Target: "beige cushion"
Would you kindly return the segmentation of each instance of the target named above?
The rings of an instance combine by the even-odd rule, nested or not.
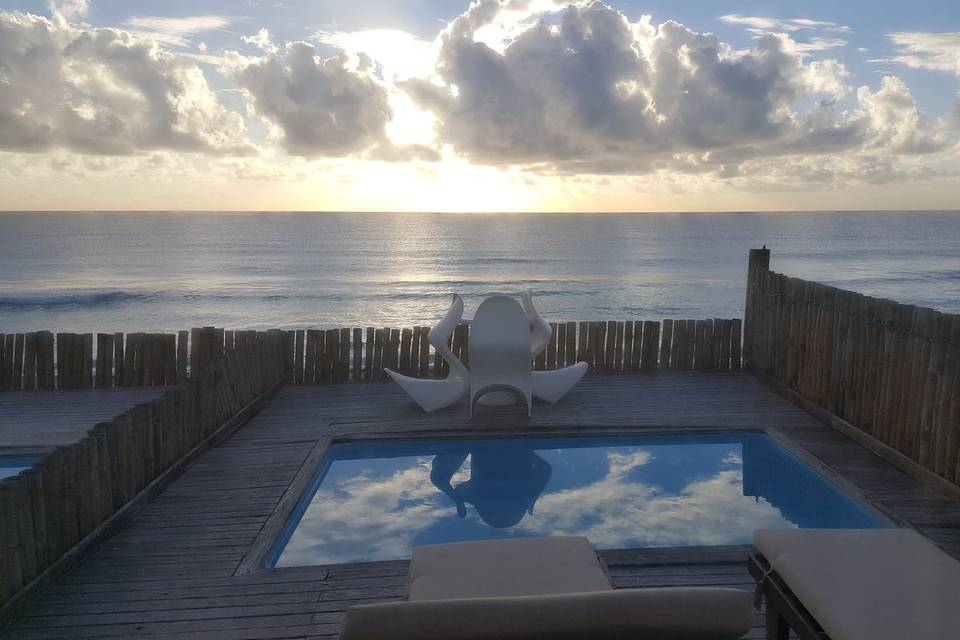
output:
[[[442,544],[415,547],[409,571],[408,600],[422,600],[506,596],[539,595],[612,590],[611,585],[589,541],[582,537],[551,537]]]
[[[872,530],[760,530],[755,533],[754,545],[833,640],[900,640],[911,638],[930,640],[955,640],[960,637],[960,564],[917,533],[908,529],[876,529]]]
[[[752,598],[748,592],[735,589],[693,588],[634,589],[553,595],[399,602],[359,605],[348,608],[340,640],[542,640],[733,640],[742,636],[752,625]]]

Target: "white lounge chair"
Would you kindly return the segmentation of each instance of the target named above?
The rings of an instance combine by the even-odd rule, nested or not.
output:
[[[793,630],[801,640],[903,640],[909,638],[928,640],[954,640],[960,636],[960,563],[912,529],[769,529],[755,531],[749,569],[758,581],[758,592],[765,596],[768,640],[786,640]]]
[[[472,322],[469,341],[470,372],[469,376],[470,394],[470,416],[472,417],[474,403],[481,396],[490,392],[509,391],[521,396],[526,404],[528,417],[531,413],[533,388],[531,358],[532,337],[526,313],[521,305],[513,297],[497,295],[488,298],[480,304]]]
[[[425,412],[430,413],[451,405],[458,401],[468,390],[470,374],[467,369],[448,347],[448,342],[463,314],[463,299],[454,293],[451,306],[441,321],[428,332],[427,340],[449,364],[450,371],[446,379],[425,379],[410,377],[386,368],[384,370]]]
[[[556,403],[562,398],[580,381],[587,371],[588,367],[587,362],[579,362],[560,369],[544,371],[534,371],[532,375],[533,395],[540,399],[550,403]],[[531,355],[533,360],[540,355],[548,346],[552,331],[549,325],[540,315],[532,303],[532,292],[528,289],[524,294],[522,299],[525,311],[533,325]]]
[[[557,537],[430,545],[415,548],[410,566],[406,601],[355,605],[347,608],[341,640],[453,640],[526,640],[546,638],[553,640],[619,640],[623,639],[732,640],[741,637],[752,626],[751,594],[738,589],[705,587],[614,589],[587,538]]]

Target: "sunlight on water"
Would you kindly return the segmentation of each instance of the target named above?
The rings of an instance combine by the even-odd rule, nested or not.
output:
[[[587,536],[596,548],[748,544],[755,529],[769,527],[881,527],[884,523],[764,435],[747,435],[731,437],[679,437],[548,439],[335,445],[328,453],[329,468],[325,468],[293,517],[274,552],[277,567],[406,558],[415,545],[471,540],[559,535]]]
[[[574,215],[542,214],[6,214],[0,215],[0,319],[3,331],[52,330],[83,331],[168,331],[209,324],[234,328],[430,325],[447,308],[451,292],[464,294],[469,316],[483,296],[531,288],[538,292],[538,305],[550,320],[741,317],[748,248],[771,246],[774,270],[904,302],[960,313],[960,214],[712,214]]]

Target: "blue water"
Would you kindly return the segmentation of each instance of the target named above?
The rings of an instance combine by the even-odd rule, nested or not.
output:
[[[30,468],[39,459],[34,457],[0,457],[0,479],[7,477],[14,476],[18,474],[22,471]]]
[[[680,214],[360,214],[80,213],[76,214],[0,214],[0,331],[169,331],[207,324],[232,328],[431,325],[447,308],[451,291],[465,295],[469,316],[483,295],[533,288],[549,320],[741,317],[748,248],[766,245],[772,248],[772,267],[782,272],[904,302],[960,313],[960,215],[952,213]]]
[[[712,436],[542,438],[341,444],[330,447],[318,473],[275,546],[268,563],[278,567],[408,558],[414,546],[446,542],[557,535],[585,536],[598,548],[749,544],[755,529],[785,527],[818,528],[879,528],[887,524],[766,435],[759,434]]]

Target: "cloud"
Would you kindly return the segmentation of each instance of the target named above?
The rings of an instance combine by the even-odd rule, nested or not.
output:
[[[50,0],[48,3],[48,8],[53,16],[58,16],[68,21],[77,18],[82,18],[89,12],[89,4],[88,0]]]
[[[494,0],[484,0],[453,21],[442,34],[435,76],[399,83],[421,107],[436,114],[438,142],[476,163],[522,167],[543,173],[574,174],[710,173],[723,180],[739,177],[751,159],[841,153],[932,153],[947,149],[955,137],[924,118],[904,83],[887,79],[877,91],[866,88],[853,92],[845,66],[836,59],[810,60],[807,53],[844,46],[841,39],[816,37],[800,44],[784,33],[761,33],[748,49],[735,49],[712,34],[698,33],[672,20],[654,26],[647,17],[635,22],[600,2],[581,2],[534,21],[518,18],[524,25],[500,49],[478,40],[478,33],[502,21],[502,5]],[[846,30],[842,25],[799,18],[788,21],[731,16],[727,19],[766,28]],[[842,112],[835,107],[838,99],[854,93],[856,107]]]
[[[837,33],[848,33],[852,31],[849,27],[832,22],[815,20],[804,18],[784,19],[754,16],[745,16],[737,14],[730,14],[718,17],[720,21],[728,24],[745,26],[749,32],[759,36],[777,33],[787,33],[793,38],[806,31],[816,31],[835,34],[829,37],[817,36],[810,37],[805,41],[796,43],[797,50],[806,53],[816,52],[845,47],[849,42],[836,36]]]
[[[233,19],[225,16],[213,15],[202,15],[178,18],[160,17],[137,17],[127,20],[124,24],[132,35],[142,38],[148,38],[169,46],[178,47],[185,47],[190,45],[190,37],[202,32],[223,29],[230,25]]]
[[[848,44],[845,40],[837,38],[830,38],[814,37],[804,42],[796,44],[797,49],[804,52],[824,51],[832,49],[844,47]]]
[[[417,37],[404,31],[392,29],[369,29],[371,30],[349,31],[321,30],[314,32],[313,39],[320,43],[326,44],[353,55],[365,54],[382,66],[382,75],[388,78],[418,76],[428,76],[433,72],[436,56],[434,43]]]
[[[233,73],[237,82],[249,95],[254,111],[278,128],[284,148],[291,154],[306,156],[343,156],[361,152],[375,146],[388,144],[385,128],[392,116],[385,89],[370,76],[372,64],[368,56],[360,56],[355,67],[344,53],[324,60],[319,56],[313,45],[303,42],[287,44],[283,55],[241,62]]]
[[[889,34],[889,38],[898,49],[898,54],[882,61],[898,63],[913,68],[952,72],[960,75],[960,32],[931,33],[919,32],[898,32]]]
[[[944,128],[932,128],[927,125],[926,121],[909,89],[900,79],[893,76],[884,76],[878,90],[872,91],[867,87],[859,87],[857,94],[860,109],[852,118],[862,122],[863,128],[870,133],[865,146],[871,149],[881,149],[893,153],[930,153],[942,150],[951,143]]]
[[[622,14],[598,2],[564,8],[555,24],[540,22],[521,32],[501,53],[473,39],[474,34],[494,18],[497,2],[478,3],[445,30],[437,68],[443,84],[417,79],[403,85],[420,104],[438,114],[440,140],[479,163],[536,165],[563,172],[648,172],[675,153],[702,152],[731,145],[768,144],[788,136],[797,126],[790,108],[793,102],[812,93],[829,97],[844,92],[845,68],[838,62],[806,63],[802,49],[785,35],[759,36],[751,50],[736,51],[711,34],[699,34],[671,20],[655,28],[646,22],[630,23]]]
[[[804,18],[783,19],[757,16],[746,16],[738,14],[728,14],[719,17],[719,21],[729,24],[745,26],[749,31],[760,34],[771,32],[794,32],[804,30],[821,30],[842,33],[848,33],[852,31],[850,27],[827,21],[821,21]]]
[[[239,115],[223,107],[198,67],[191,61],[160,50],[154,43],[114,29],[71,26],[65,22],[26,14],[0,13],[0,146],[0,150],[38,152],[61,147],[77,153],[100,155],[126,155],[162,149],[213,154],[251,153],[253,149],[246,139],[244,122]]]
[[[244,43],[251,45],[270,55],[275,55],[279,53],[279,48],[271,39],[268,29],[262,28],[253,36],[244,36],[241,38]]]
[[[959,118],[928,119],[904,83],[892,76],[858,89],[840,60],[811,54],[845,47],[845,25],[806,18],[781,19],[733,14],[719,18],[725,23],[745,26],[755,34],[747,48],[736,48],[712,34],[699,32],[672,20],[655,25],[648,15],[633,21],[598,0],[479,0],[429,41],[396,29],[314,31],[310,42],[278,43],[265,27],[240,39],[258,53],[212,50],[201,43],[195,51],[175,52],[196,34],[229,27],[230,18],[214,15],[179,18],[139,17],[127,21],[128,31],[69,23],[86,12],[84,1],[51,4],[52,18],[0,12],[0,150],[34,153],[55,149],[96,156],[188,151],[213,157],[258,153],[269,156],[269,170],[248,162],[242,175],[271,174],[278,165],[325,157],[395,163],[417,160],[511,169],[518,175],[632,175],[645,186],[659,182],[668,190],[739,188],[761,190],[790,173],[798,183],[906,180],[956,173]],[[957,72],[960,33],[890,33],[902,65]],[[221,73],[215,92],[200,67],[209,74]],[[910,159],[925,156],[924,167]]]

